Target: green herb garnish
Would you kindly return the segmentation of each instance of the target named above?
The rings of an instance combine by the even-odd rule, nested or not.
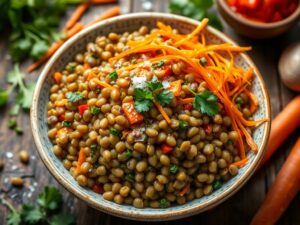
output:
[[[168,104],[172,101],[173,97],[174,97],[172,92],[170,91],[165,90],[161,92],[156,95],[156,100],[163,106],[167,105]]]
[[[163,85],[158,81],[160,80],[155,79],[151,81],[147,81],[147,86],[150,91],[153,91],[163,88]]]
[[[134,183],[135,181],[135,177],[134,173],[129,173],[125,176],[125,180],[129,182]]]
[[[64,126],[62,127],[70,127],[71,126],[71,122],[69,121],[63,121],[62,125]]]
[[[129,158],[131,157],[133,153],[132,150],[128,149],[126,149],[125,154],[126,157]]]
[[[3,199],[0,200],[1,204],[5,205],[9,208],[10,212],[7,217],[7,225],[13,225],[28,224],[35,225],[41,224],[50,225],[62,225],[60,224],[68,225],[75,224],[75,220],[73,216],[68,214],[62,214],[58,212],[61,207],[62,203],[62,196],[60,192],[56,188],[52,187],[46,187],[43,192],[38,195],[37,203],[33,204],[24,204],[19,212],[11,204]]]
[[[141,112],[145,112],[149,111],[152,105],[152,101],[154,98],[152,92],[146,89],[136,88],[135,90],[134,88],[134,93],[135,103],[134,101],[136,111]]]
[[[116,71],[113,72],[108,75],[111,80],[114,81],[118,78],[118,75]]]
[[[110,127],[109,130],[110,134],[112,134],[114,136],[119,136],[119,132],[116,128],[112,127]]]
[[[207,61],[208,60],[204,57],[201,57],[199,61],[199,62],[202,66],[206,65]]]
[[[168,204],[167,200],[165,198],[161,198],[163,199],[160,199],[159,204],[161,209],[162,208],[167,208]]]
[[[179,123],[179,127],[181,130],[185,130],[189,127],[188,122],[184,121],[180,121]]]
[[[176,174],[178,170],[178,169],[177,165],[173,164],[170,166],[170,171],[172,174]]]
[[[100,108],[92,106],[92,107],[89,108],[90,113],[93,115],[97,115],[101,112]]]
[[[84,95],[80,93],[76,92],[68,92],[66,96],[69,101],[70,102],[75,103],[73,102],[77,102],[85,97],[84,96]]]
[[[207,116],[212,116],[216,115],[219,111],[218,100],[217,96],[214,95],[211,91],[205,90],[203,93],[199,94],[195,93],[193,90],[189,89],[191,93],[193,93],[195,96],[193,103],[193,108],[203,113],[209,115]]]
[[[210,25],[220,30],[222,30],[222,24],[220,20],[217,16],[217,15],[211,12],[210,11],[214,4],[214,0],[171,0],[169,6],[170,11],[171,13],[180,14],[197,20],[201,20],[205,18],[209,18],[209,25]]]
[[[8,122],[8,126],[10,129],[14,129],[17,125],[17,122],[15,118],[11,118]]]
[[[152,66],[153,69],[156,69],[161,67],[166,63],[164,62],[166,61],[162,60],[157,63],[153,65]]]
[[[213,189],[216,190],[221,188],[222,184],[219,180],[215,180],[213,183]]]

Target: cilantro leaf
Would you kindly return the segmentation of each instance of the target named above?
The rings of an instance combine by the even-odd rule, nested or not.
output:
[[[148,90],[139,88],[135,88],[134,91],[134,99],[138,101],[143,100],[153,100],[154,98],[152,93]]]
[[[35,206],[27,204],[26,204],[22,206],[21,217],[23,221],[29,224],[35,224],[40,221],[43,217],[43,215],[39,208]]]
[[[149,111],[152,105],[152,101],[147,99],[143,100],[138,100],[134,102],[134,107],[137,112],[145,112]]]
[[[69,214],[59,214],[54,216],[50,219],[49,224],[52,225],[70,225],[75,224],[75,220],[73,216]]]
[[[166,91],[163,91],[159,93],[156,95],[156,99],[160,104],[164,106],[165,105],[169,104],[172,101],[173,97],[174,97],[172,92],[170,91],[164,90]]]
[[[8,214],[7,219],[7,225],[20,225],[21,223],[21,218],[20,214],[15,211],[12,211]]]
[[[54,187],[45,187],[44,191],[43,192],[39,194],[37,201],[40,206],[48,210],[54,210],[58,209],[61,205],[62,201],[62,196],[60,192]]]
[[[70,102],[74,102],[72,103],[77,102],[85,97],[84,96],[84,95],[80,93],[76,92],[68,92],[66,96],[69,101]]]
[[[163,86],[156,78],[155,80],[149,81],[147,83],[147,87],[148,87],[150,91],[155,91],[155,90],[163,88]]]
[[[118,77],[118,75],[116,71],[113,72],[108,75],[112,81],[115,81]]]
[[[206,90],[201,94],[196,94],[195,97],[193,104],[193,108],[206,114],[210,116],[213,116],[217,114],[219,110],[218,103],[218,98],[211,92]]]
[[[97,115],[101,112],[100,108],[92,106],[92,107],[89,108],[90,113],[93,115]]]

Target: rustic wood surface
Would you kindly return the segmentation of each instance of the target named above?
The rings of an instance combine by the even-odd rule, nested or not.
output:
[[[77,224],[81,225],[104,224],[140,224],[140,222],[136,222],[115,217],[97,211],[64,190],[49,173],[39,158],[36,151],[31,132],[29,117],[28,113],[22,113],[18,116],[17,121],[24,129],[24,135],[18,136],[12,131],[7,128],[7,122],[9,118],[8,110],[10,103],[6,108],[0,110],[0,158],[4,159],[6,163],[4,169],[0,174],[0,196],[3,196],[10,201],[17,207],[22,203],[33,202],[36,198],[38,193],[47,185],[53,185],[57,187],[62,191],[65,202],[63,210],[68,211],[75,214],[77,218]],[[263,199],[269,187],[274,180],[275,176],[288,154],[291,148],[300,134],[299,128],[280,148],[269,163],[259,172],[252,177],[249,181],[238,193],[222,204],[210,211],[188,218],[170,222],[163,222],[158,224],[182,224],[231,225],[248,225],[250,221]],[[249,54],[256,64],[264,77],[271,98],[272,112],[273,117],[297,94],[290,91],[280,82],[277,66],[278,60],[282,51],[287,45],[300,39],[300,21],[289,33],[274,39],[264,41],[252,40],[238,35],[224,23],[224,32],[241,45],[246,46],[252,46],[253,50]],[[12,64],[9,58],[7,46],[8,44],[7,35],[3,34],[0,38],[0,87],[5,87],[5,75],[12,68]],[[300,196],[297,196],[278,223],[278,225],[296,225],[300,224],[300,218],[299,214],[300,204]],[[83,23],[90,20],[97,15],[112,5],[98,6],[90,9],[83,19]],[[12,188],[9,184],[8,179],[14,175],[23,176],[27,184],[22,188]],[[23,149],[27,149],[30,153],[31,157],[29,165],[24,165],[19,162],[18,152]],[[153,6],[154,11],[168,12],[168,2],[163,0],[156,0]],[[129,8],[129,12],[143,12],[141,0],[134,0]],[[0,206],[0,224],[6,224],[5,217],[6,219],[7,211],[4,206]],[[28,79],[34,80],[38,78],[39,70],[33,75],[28,76]],[[62,26],[66,19],[72,12],[74,8],[70,8],[66,15],[62,21]],[[23,69],[30,62],[22,64]]]

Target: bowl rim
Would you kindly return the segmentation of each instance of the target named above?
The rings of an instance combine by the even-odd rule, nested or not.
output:
[[[244,25],[249,26],[253,28],[262,29],[272,29],[280,27],[288,24],[293,22],[293,21],[297,20],[298,17],[300,17],[300,1],[298,1],[298,6],[294,12],[290,15],[282,20],[275,22],[267,23],[263,23],[248,19],[237,13],[233,11],[226,1],[227,0],[217,0],[218,5],[230,16],[235,20],[238,21]]]
[[[109,207],[105,207],[99,202],[92,198],[87,197],[83,192],[77,191],[76,187],[71,184],[68,180],[64,178],[52,161],[47,155],[41,140],[39,132],[37,132],[39,127],[38,113],[38,103],[42,87],[49,71],[54,63],[63,52],[67,50],[70,46],[78,41],[77,39],[86,34],[94,30],[99,29],[104,25],[108,25],[123,19],[129,20],[151,18],[157,18],[177,20],[197,26],[200,22],[195,20],[181,16],[164,13],[134,13],[118,16],[98,23],[83,30],[71,38],[60,48],[56,52],[47,63],[44,67],[38,79],[34,93],[30,116],[31,126],[34,139],[40,157],[53,177],[66,189],[80,199],[87,203],[94,208],[106,213],[127,219],[147,221],[153,221],[172,220],[197,214],[206,210],[212,208],[226,200],[239,190],[250,178],[255,171],[263,157],[270,131],[270,120],[271,112],[269,96],[265,83],[259,71],[254,63],[247,54],[242,53],[243,58],[246,60],[247,64],[252,66],[261,84],[262,95],[266,103],[266,109],[265,114],[267,119],[263,133],[262,142],[256,156],[249,167],[232,186],[214,198],[204,203],[199,205],[176,209],[171,210],[153,214],[147,213],[146,208],[144,213],[127,210],[120,210],[111,205]],[[219,31],[211,27],[207,27],[207,30],[227,42],[237,45],[236,43],[227,36]]]

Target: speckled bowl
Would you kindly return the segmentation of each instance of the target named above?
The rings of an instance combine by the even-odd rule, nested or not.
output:
[[[95,193],[88,189],[81,187],[77,183],[69,173],[63,166],[61,161],[52,153],[52,145],[47,135],[48,128],[46,120],[47,114],[47,104],[49,95],[49,91],[52,80],[52,74],[56,71],[61,70],[68,62],[72,60],[76,53],[83,52],[87,43],[95,40],[98,35],[105,35],[111,32],[121,33],[128,31],[133,31],[144,25],[150,27],[154,27],[157,21],[161,21],[179,30],[180,32],[187,33],[193,30],[200,22],[183,17],[169,14],[153,13],[137,13],[116,17],[99,23],[82,31],[73,37],[64,44],[47,63],[39,77],[35,91],[31,111],[31,122],[32,130],[37,149],[42,160],[48,169],[57,180],[69,191],[93,207],[101,211],[117,216],[129,219],[150,221],[169,220],[177,219],[199,213],[214,207],[230,197],[241,188],[252,175],[262,158],[265,149],[269,134],[270,126],[270,122],[266,122],[254,131],[254,138],[259,147],[256,155],[251,152],[248,153],[249,160],[248,164],[239,171],[239,174],[223,185],[220,189],[215,191],[211,194],[184,204],[164,209],[155,209],[149,208],[139,209],[126,205],[119,205],[113,202],[104,200],[101,195]],[[246,54],[241,54],[236,57],[235,63],[246,69],[250,66],[255,68],[255,76],[252,88],[259,100],[260,107],[254,116],[255,119],[270,118],[270,106],[268,94],[265,85],[261,76],[254,64]],[[236,45],[234,42],[222,33],[208,26],[208,28],[206,32],[208,43],[217,43],[228,42]]]

